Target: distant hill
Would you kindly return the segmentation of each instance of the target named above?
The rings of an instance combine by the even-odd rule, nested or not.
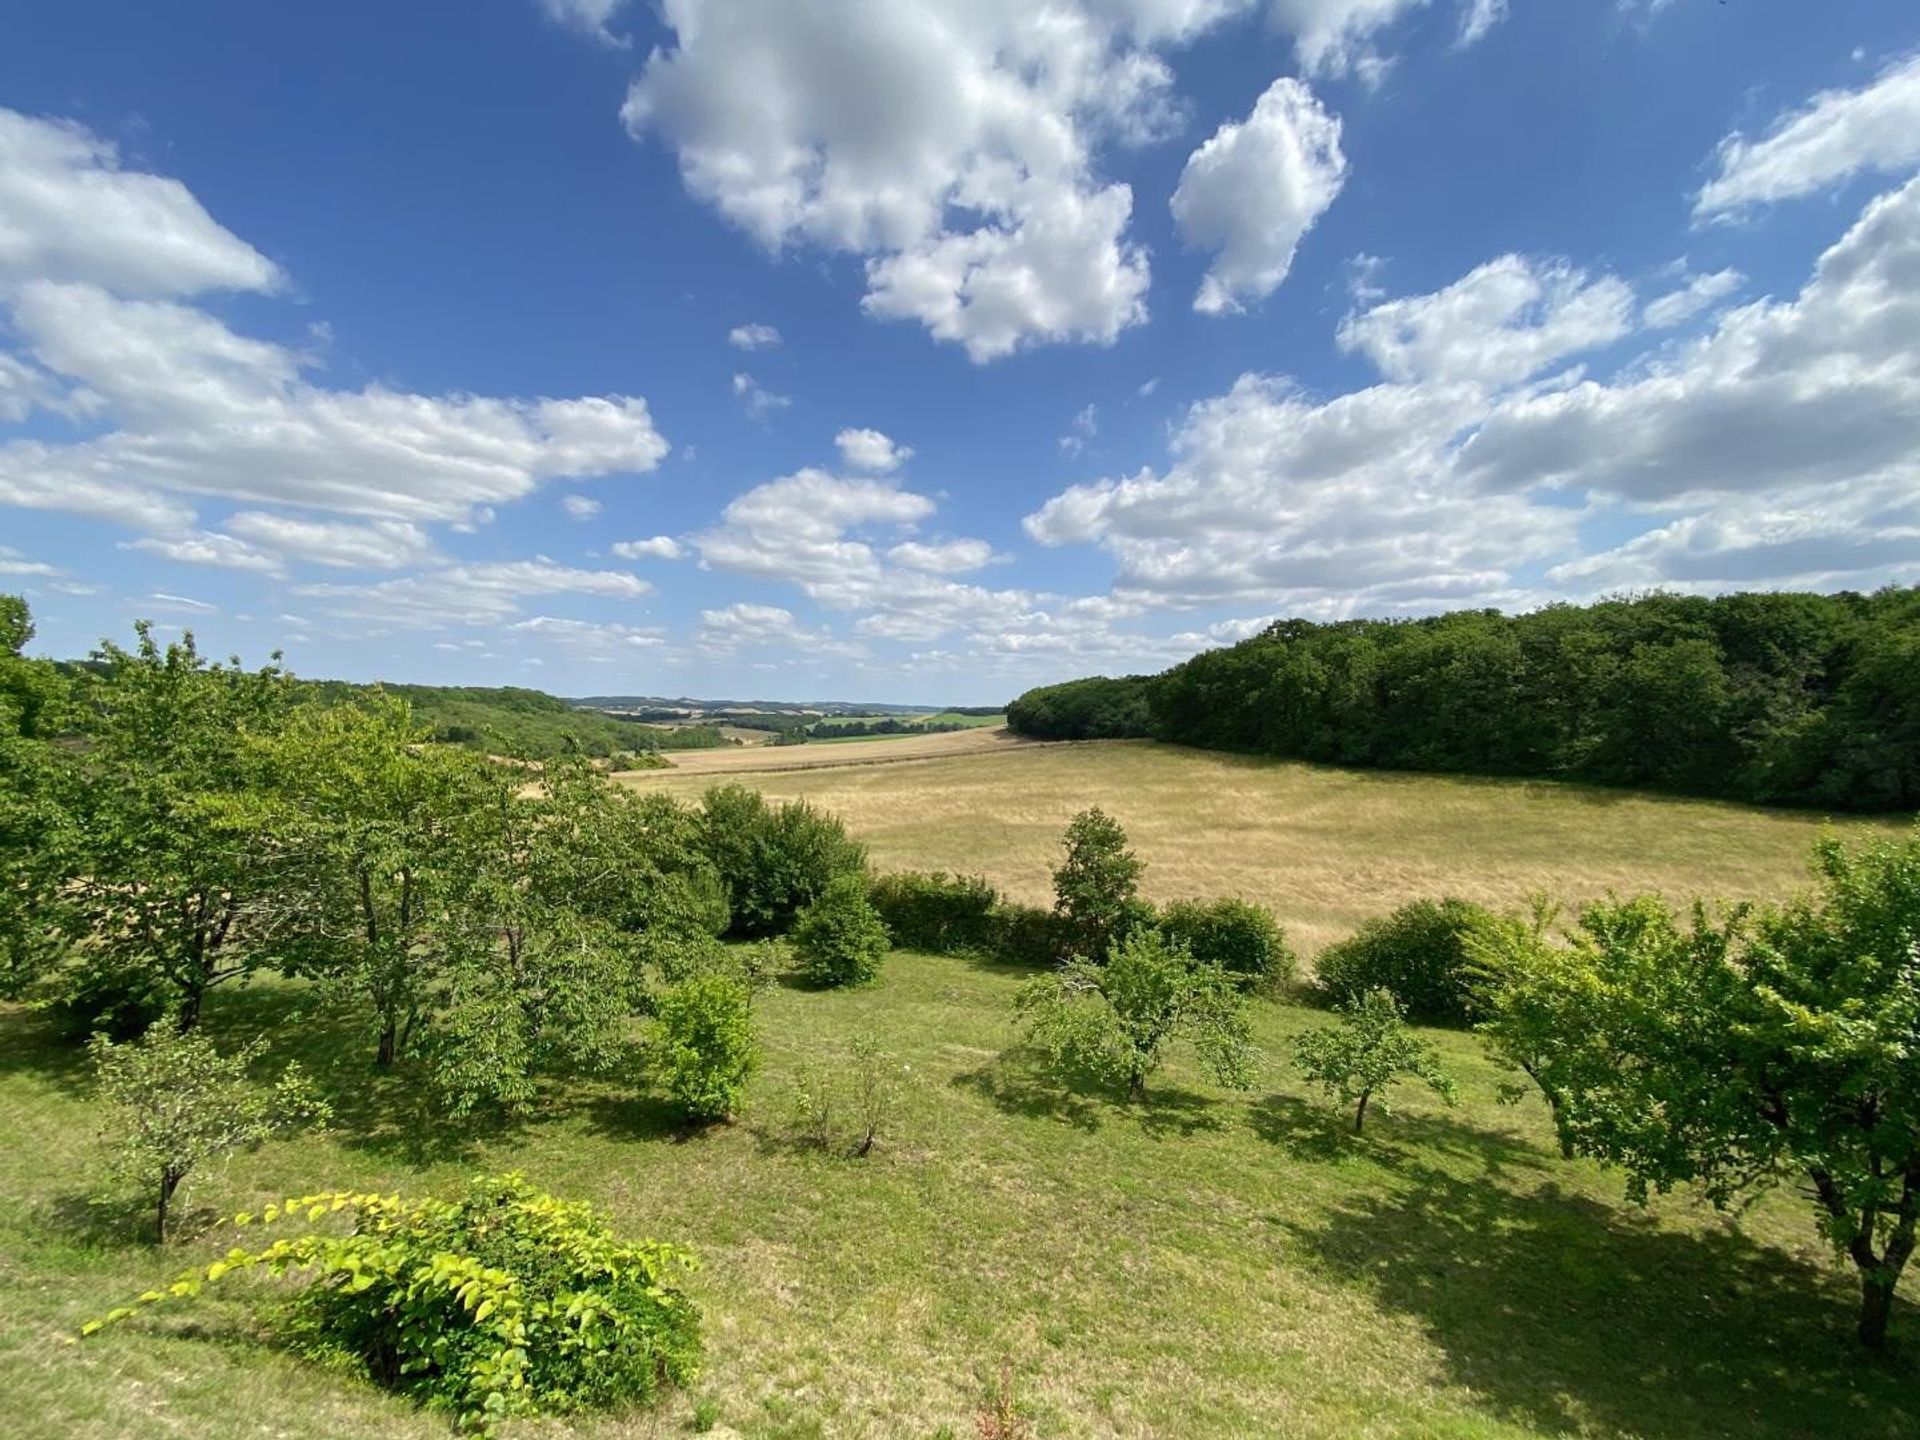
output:
[[[999,713],[1001,707],[962,707],[834,700],[794,701],[714,699],[636,695],[574,697],[568,703],[583,709],[626,712],[671,712],[688,717],[739,714],[842,716],[925,715],[952,713],[988,715]]]

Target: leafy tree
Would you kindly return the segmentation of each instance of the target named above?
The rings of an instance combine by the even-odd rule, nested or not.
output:
[[[468,814],[460,872],[449,894],[442,957],[423,1049],[449,1112],[460,1115],[486,1104],[521,1110],[533,1099],[539,1074],[560,1071],[609,1072],[628,1053],[627,1024],[644,997],[644,978],[634,948],[608,920],[575,907],[566,879],[575,872],[566,849],[572,842],[546,791],[529,794],[505,783],[493,788],[486,807]]]
[[[657,999],[651,1047],[651,1065],[672,1096],[690,1117],[699,1121],[725,1121],[736,1111],[748,1080],[759,1064],[759,1045],[751,1017],[751,991],[743,982],[717,972],[694,976],[666,988]]]
[[[676,1281],[697,1262],[677,1247],[650,1241],[621,1242],[591,1207],[535,1191],[518,1174],[477,1180],[455,1201],[345,1192],[300,1195],[266,1207],[259,1223],[352,1213],[350,1233],[310,1232],[277,1240],[257,1250],[239,1249],[83,1326],[83,1336],[130,1318],[144,1306],[198,1295],[204,1286],[255,1268],[277,1276],[300,1270],[312,1277],[285,1312],[285,1330],[295,1352],[331,1366],[347,1366],[425,1406],[454,1412],[461,1429],[488,1435],[507,1419],[651,1404],[666,1387],[694,1379],[701,1349],[699,1312]],[[257,1217],[243,1212],[234,1223],[249,1226]]]
[[[852,1103],[861,1132],[853,1150],[856,1157],[864,1157],[871,1153],[881,1133],[890,1123],[897,1101],[897,1062],[880,1045],[874,1036],[864,1033],[853,1038],[850,1048],[852,1079]]]
[[[792,931],[792,941],[803,972],[815,983],[826,986],[865,985],[876,978],[891,943],[886,926],[869,900],[864,876],[846,873],[833,879],[822,894],[801,911]]]
[[[1053,875],[1056,914],[1060,917],[1070,953],[1081,956],[1100,957],[1134,925],[1146,918],[1136,892],[1144,865],[1127,846],[1125,832],[1117,822],[1096,807],[1075,815],[1062,838],[1066,856]]]
[[[1407,1029],[1399,1003],[1385,988],[1373,988],[1341,1008],[1338,1023],[1306,1032],[1296,1041],[1295,1064],[1307,1080],[1320,1086],[1329,1095],[1355,1106],[1354,1131],[1360,1133],[1370,1100],[1381,1094],[1383,1111],[1385,1090],[1402,1077],[1421,1080],[1451,1105],[1454,1098],[1454,1084],[1440,1069],[1434,1052]]]
[[[1231,975],[1245,988],[1279,986],[1292,978],[1297,963],[1274,916],[1265,908],[1240,899],[1228,898],[1212,901],[1178,901],[1164,908],[1158,924],[1170,943],[1185,947],[1197,962],[1216,965]]]
[[[1374,987],[1389,990],[1408,1017],[1420,1023],[1457,1024],[1471,1018],[1474,1003],[1471,940],[1494,921],[1490,911],[1462,899],[1412,901],[1386,916],[1367,921],[1356,934],[1323,950],[1314,963],[1319,988],[1337,1003],[1352,1003]]]
[[[799,800],[770,808],[759,793],[736,785],[710,789],[703,802],[703,841],[706,852],[722,879],[729,894],[733,932],[754,938],[785,933],[803,908],[823,893],[837,876],[865,872],[866,850],[848,837],[840,821]]]
[[[261,1039],[223,1057],[205,1035],[160,1025],[135,1040],[118,1044],[100,1034],[90,1044],[101,1098],[113,1109],[106,1129],[114,1175],[143,1189],[154,1208],[156,1240],[167,1241],[170,1207],[182,1183],[198,1166],[308,1121],[325,1121],[330,1113],[295,1064],[290,1064],[271,1088],[250,1082],[247,1071],[269,1046]]]
[[[1078,957],[1057,970],[1029,980],[1019,992],[1015,1003],[1031,1038],[1059,1068],[1089,1071],[1104,1082],[1123,1087],[1130,1100],[1143,1098],[1147,1079],[1159,1067],[1171,1042],[1183,1037],[1191,1043],[1205,1069],[1221,1085],[1242,1090],[1250,1086],[1253,1053],[1244,1002],[1232,978],[1216,966],[1196,964],[1185,950],[1168,944],[1155,929],[1137,929],[1113,946],[1104,965]]]
[[[71,877],[56,894],[42,897],[76,947],[81,976],[160,994],[176,1009],[181,1029],[193,1027],[208,989],[247,975],[257,965],[283,915],[279,908],[288,869],[286,853],[263,839],[265,806],[257,738],[276,732],[288,713],[294,691],[276,662],[256,672],[206,662],[189,637],[161,649],[143,621],[132,653],[108,643],[97,653],[98,671],[83,690],[90,731],[67,804],[73,815]]]
[[[1512,946],[1504,953],[1485,1031],[1501,1053],[1527,1062],[1556,1101],[1556,1121],[1571,1149],[1623,1167],[1633,1197],[1693,1182],[1717,1205],[1792,1175],[1807,1184],[1822,1232],[1856,1268],[1863,1289],[1858,1334],[1870,1348],[1885,1345],[1893,1298],[1914,1246],[1920,1203],[1920,835],[1849,851],[1831,837],[1816,847],[1817,890],[1777,910],[1714,920],[1699,911],[1683,926],[1655,896],[1591,906],[1565,945]]]
[[[51,741],[66,719],[67,684],[50,664],[20,654],[34,633],[30,612],[21,597],[0,594],[0,997],[17,996],[54,966],[61,952],[60,935],[49,901],[68,885],[74,838],[68,805],[67,754]]]
[[[297,858],[286,888],[290,911],[278,950],[286,968],[351,988],[371,1004],[377,1028],[376,1064],[392,1066],[425,1016],[447,952],[443,927],[459,921],[448,912],[464,868],[478,863],[470,844],[469,815],[489,808],[499,787],[513,783],[510,775],[476,754],[430,744],[405,701],[377,697],[365,702],[303,707],[269,743],[268,766],[279,802],[272,823],[287,851]]]

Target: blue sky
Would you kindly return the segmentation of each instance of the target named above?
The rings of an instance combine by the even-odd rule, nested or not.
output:
[[[1920,580],[1920,23],[1907,5],[1475,0],[493,0],[461,5],[67,4],[0,15],[0,586],[29,594],[47,653],[77,655],[144,616],[254,661],[277,645],[303,675],[536,685],[553,691],[983,702],[1073,674],[1151,670],[1282,616],[1404,615],[1479,604],[1518,609],[1628,589],[1861,588]]]

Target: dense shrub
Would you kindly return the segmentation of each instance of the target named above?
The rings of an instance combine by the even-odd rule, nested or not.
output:
[[[759,1059],[759,1046],[751,1018],[752,990],[743,979],[714,970],[695,974],[668,987],[657,997],[649,1063],[677,1105],[695,1121],[724,1121],[733,1114]]]
[[[1489,911],[1468,901],[1451,898],[1411,902],[1386,916],[1367,922],[1355,935],[1322,951],[1315,964],[1319,987],[1335,1004],[1353,1004],[1373,988],[1386,989],[1410,1019],[1420,1023],[1460,1023],[1473,1017],[1470,940],[1475,933],[1497,922]]]
[[[203,1285],[245,1268],[309,1272],[313,1279],[289,1308],[289,1335],[298,1353],[347,1367],[426,1406],[454,1411],[462,1428],[487,1431],[508,1418],[601,1409],[654,1400],[664,1387],[694,1379],[700,1350],[699,1313],[675,1281],[694,1261],[668,1244],[618,1241],[589,1206],[544,1195],[514,1176],[478,1180],[456,1201],[345,1193],[304,1196],[266,1207],[262,1221],[351,1211],[355,1224],[348,1234],[313,1233],[279,1240],[258,1251],[239,1250],[84,1327],[87,1334],[132,1315],[142,1305],[197,1294]]]
[[[1293,979],[1297,961],[1273,915],[1267,909],[1243,900],[1228,898],[1212,901],[1181,901],[1168,905],[1159,917],[1159,928],[1170,943],[1184,946],[1197,962],[1219,966],[1244,987],[1277,987]]]
[[[1059,963],[1066,954],[1066,926],[1057,914],[1045,908],[1003,901],[991,911],[992,939],[989,950],[995,957],[1024,966],[1041,967]]]
[[[1009,725],[1021,734],[1061,740],[1130,733],[1196,746],[1338,764],[1453,772],[1559,777],[1825,808],[1904,811],[1920,807],[1920,588],[1888,588],[1872,594],[1743,593],[1709,597],[1659,593],[1509,616],[1483,609],[1408,620],[1279,621],[1244,642],[1196,656],[1155,678],[1081,680],[1030,691],[1008,706]]]
[[[919,872],[895,872],[879,876],[870,887],[869,899],[886,925],[894,947],[936,953],[992,950],[998,938],[995,920],[997,893],[982,877]]]
[[[822,894],[802,911],[792,930],[793,945],[803,972],[817,984],[828,986],[860,985],[875,979],[889,947],[888,929],[869,899],[865,878],[855,873],[835,877]]]
[[[737,785],[710,789],[703,804],[703,845],[728,891],[732,931],[741,936],[758,937],[784,933],[791,927],[799,911],[821,895],[835,877],[865,872],[865,849],[848,837],[841,822],[800,800],[770,807],[759,793]]]

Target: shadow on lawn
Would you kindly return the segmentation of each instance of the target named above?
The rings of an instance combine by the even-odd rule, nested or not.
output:
[[[1451,1381],[1471,1389],[1501,1416],[1546,1433],[1665,1436],[1824,1437],[1888,1440],[1920,1434],[1920,1307],[1904,1304],[1896,1321],[1904,1346],[1890,1359],[1872,1359],[1854,1342],[1851,1278],[1757,1243],[1730,1227],[1683,1233],[1544,1183],[1520,1194],[1481,1178],[1467,1182],[1432,1167],[1411,1167],[1399,1193],[1360,1196],[1320,1230],[1295,1229],[1305,1249],[1324,1266],[1365,1286],[1382,1308],[1415,1317],[1442,1352]]]
[[[956,1074],[950,1084],[979,1093],[1006,1114],[1056,1121],[1090,1133],[1112,1120],[1131,1120],[1151,1139],[1222,1130],[1225,1121],[1215,1098],[1150,1080],[1143,1100],[1128,1101],[1087,1073],[1065,1075],[1048,1065],[1040,1052],[1023,1045],[974,1070]]]
[[[1323,1164],[1357,1157],[1398,1169],[1437,1155],[1469,1162],[1484,1175],[1498,1176],[1515,1169],[1546,1173],[1554,1163],[1547,1152],[1517,1136],[1471,1126],[1445,1114],[1371,1113],[1362,1134],[1353,1133],[1351,1108],[1313,1101],[1276,1091],[1249,1105],[1249,1122],[1256,1136],[1299,1160]]]

